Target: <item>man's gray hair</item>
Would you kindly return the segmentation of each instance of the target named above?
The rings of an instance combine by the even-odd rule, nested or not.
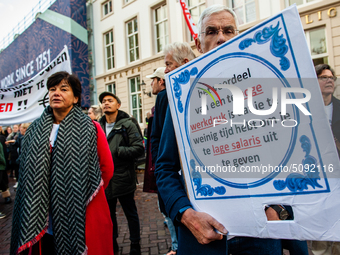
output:
[[[174,43],[166,45],[163,52],[165,56],[170,53],[172,54],[172,58],[179,64],[182,65],[184,60],[187,59],[190,61],[192,60],[196,57],[193,51],[188,43],[184,42],[174,42]]]
[[[213,14],[223,12],[221,11],[226,11],[230,13],[234,18],[236,26],[236,30],[238,30],[238,26],[239,26],[237,17],[234,11],[230,8],[223,5],[221,5],[215,4],[217,5],[213,5],[205,9],[200,16],[197,24],[198,32],[198,37],[200,38],[201,33],[202,25],[204,18],[208,17]]]

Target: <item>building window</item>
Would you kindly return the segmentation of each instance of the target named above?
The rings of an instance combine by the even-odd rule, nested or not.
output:
[[[140,77],[138,76],[129,79],[130,95],[131,101],[130,99],[131,105],[131,113],[134,118],[140,123],[142,123],[142,99],[140,81]]]
[[[202,12],[206,9],[205,0],[187,0],[187,6],[193,20],[197,26],[198,20]],[[193,41],[193,37],[192,37],[189,29],[188,29],[190,37],[190,41]],[[199,33],[202,31],[198,31]]]
[[[289,6],[295,3],[297,4],[295,5],[300,5],[308,3],[315,1],[316,0],[287,0],[289,1],[285,0],[287,1],[287,5]]]
[[[129,62],[132,62],[139,59],[139,52],[138,33],[138,27],[137,18],[135,18],[127,23],[126,25],[127,33],[128,53],[128,58]]]
[[[114,94],[116,94],[116,90],[115,83],[110,83],[112,84],[107,84],[106,87],[106,91],[108,91]]]
[[[106,66],[107,70],[109,70],[115,67],[114,62],[114,46],[113,35],[113,31],[110,31],[104,35],[105,47],[105,52]]]
[[[168,44],[169,41],[168,30],[167,7],[167,5],[164,5],[159,7],[154,10],[154,17],[155,29],[156,49],[156,53],[161,52],[164,48],[164,46]]]
[[[246,23],[251,22],[256,20],[256,7],[255,0],[232,0],[231,3],[232,8],[236,14],[236,15],[238,19],[239,25],[245,24]]]
[[[311,30],[305,32],[307,43],[310,50],[311,55],[314,65],[325,63],[327,64],[328,62],[327,42],[326,37],[325,28],[323,27],[324,28],[319,28]]]
[[[103,12],[103,16],[105,16],[112,12],[112,1],[110,1],[112,0],[108,1],[102,4]]]
[[[257,9],[259,12],[256,17],[258,19],[262,19],[267,18],[281,11],[281,7],[277,0],[269,0],[265,1],[259,0],[261,1],[258,1]]]

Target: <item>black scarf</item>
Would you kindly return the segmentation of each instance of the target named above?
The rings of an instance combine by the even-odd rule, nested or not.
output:
[[[14,206],[10,255],[28,248],[40,240],[46,232],[48,224],[48,212],[52,211],[53,225],[53,231],[56,254],[85,254],[87,250],[85,243],[85,220],[86,206],[98,191],[101,184],[101,174],[98,161],[96,129],[89,117],[83,114],[80,107],[74,106],[70,112],[60,124],[56,141],[51,156],[49,139],[53,124],[53,118],[52,109],[48,106],[40,117],[30,125],[24,137],[20,163],[20,178]]]

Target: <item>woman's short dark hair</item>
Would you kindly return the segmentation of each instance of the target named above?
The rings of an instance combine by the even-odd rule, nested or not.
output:
[[[62,81],[65,80],[72,89],[74,96],[78,98],[78,103],[77,101],[76,105],[81,106],[81,85],[80,81],[77,76],[73,74],[69,74],[68,72],[63,71],[55,73],[48,78],[47,83],[47,87],[48,91],[51,87],[53,87],[57,85]]]
[[[329,70],[331,71],[333,76],[335,77],[335,73],[333,69],[327,64],[320,64],[316,66],[315,65],[315,69],[317,77],[324,71],[322,70]]]

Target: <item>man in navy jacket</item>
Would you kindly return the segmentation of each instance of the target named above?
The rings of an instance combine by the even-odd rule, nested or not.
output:
[[[153,94],[157,94],[154,116],[152,124],[151,138],[151,142],[152,162],[155,163],[158,157],[158,152],[160,139],[162,134],[163,127],[168,106],[168,100],[166,92],[166,88],[164,80],[164,74],[170,72],[180,66],[190,61],[195,58],[195,55],[188,43],[180,43],[176,42],[166,46],[164,49],[164,53],[165,57],[164,61],[166,66],[162,68],[163,74],[161,75],[155,73],[161,68],[158,68],[154,74],[146,77],[153,78],[152,89]],[[165,221],[167,222],[168,228],[170,232],[172,241],[172,245],[171,250],[167,255],[176,254],[178,245],[177,236],[172,220],[168,216],[166,211],[164,208],[164,202],[159,194],[158,199],[160,211],[165,215]]]

